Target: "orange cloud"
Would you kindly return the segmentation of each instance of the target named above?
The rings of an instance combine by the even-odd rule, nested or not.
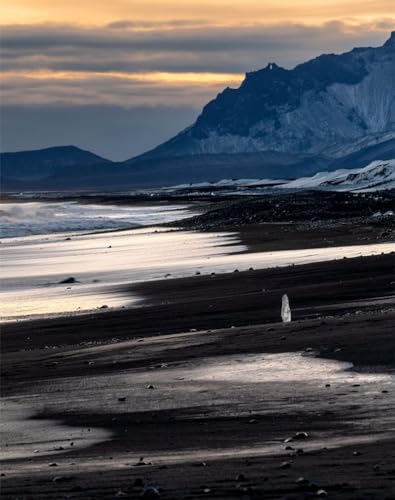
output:
[[[322,0],[245,0],[171,0],[113,0],[109,2],[97,2],[97,0],[68,0],[65,4],[64,0],[2,0],[2,22],[6,24],[17,24],[47,22],[61,22],[90,25],[94,24],[98,25],[126,19],[139,20],[162,21],[166,20],[203,19],[212,24],[234,24],[238,25],[242,23],[292,21],[317,24],[333,19],[343,19],[368,20],[386,17],[393,17],[395,11],[393,0]]]
[[[178,85],[196,84],[201,85],[219,85],[232,84],[236,85],[240,84],[244,77],[244,74],[198,72],[194,73],[190,72],[179,72],[175,73],[169,72],[127,73],[123,72],[110,72],[54,71],[35,71],[31,72],[27,71],[15,72],[9,71],[2,74],[4,79],[16,78],[21,77],[36,80],[54,80],[73,81],[97,78],[120,79],[138,82],[161,84]]]
[[[112,0],[108,2],[92,0],[2,0],[2,32],[3,104],[44,103],[115,103],[121,105],[179,103],[198,106],[206,102],[225,86],[237,87],[243,78],[242,73],[263,67],[272,60],[289,67],[327,51],[342,52],[356,46],[383,43],[394,23],[393,0],[242,0]]]

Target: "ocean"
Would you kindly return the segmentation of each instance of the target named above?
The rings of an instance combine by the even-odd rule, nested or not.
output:
[[[186,205],[171,205],[165,204],[161,205],[121,206],[102,204],[83,204],[76,202],[37,202],[4,203],[0,204],[0,238],[7,238],[67,232],[127,229],[155,224],[159,224],[190,217],[191,213]]]

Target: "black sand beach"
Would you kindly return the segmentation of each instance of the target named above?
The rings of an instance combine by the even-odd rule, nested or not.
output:
[[[256,270],[160,281],[122,287],[125,293],[138,294],[144,299],[142,307],[72,317],[5,324],[2,328],[2,391],[5,413],[13,403],[31,411],[24,424],[36,423],[40,431],[3,444],[2,499],[99,498],[228,499],[237,498],[299,499],[324,497],[340,499],[389,499],[394,497],[394,435],[393,431],[394,391],[394,254],[375,256],[265,270]],[[382,223],[360,224],[350,220],[339,223],[314,226],[241,224],[239,235],[250,251],[295,248],[345,244],[391,241],[391,229]],[[71,430],[81,429],[82,436],[104,429],[109,434],[84,448],[68,438],[68,432],[56,432],[57,423]],[[291,324],[280,323],[280,302],[284,292],[290,297],[293,319]],[[6,456],[9,451],[17,448],[23,453]]]

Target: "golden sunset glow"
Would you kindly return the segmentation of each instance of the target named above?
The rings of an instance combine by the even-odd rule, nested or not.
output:
[[[307,23],[322,23],[332,19],[351,19],[368,21],[375,18],[386,18],[394,16],[394,4],[392,0],[350,0],[346,1],[334,0],[243,0],[187,0],[113,0],[109,2],[97,2],[97,0],[70,0],[66,2],[59,0],[2,0],[2,23],[9,24],[40,23],[44,22],[90,24],[106,24],[120,19],[160,21],[173,20],[203,20],[216,24],[239,24],[243,22],[256,22],[275,23],[284,20]]]
[[[40,39],[51,34],[52,38],[38,44],[37,49],[27,39],[23,54],[21,48],[15,59],[12,54],[6,61],[10,67],[3,67],[6,78],[23,75],[30,79],[73,81],[91,79],[119,79],[150,83],[176,85],[188,84],[213,85],[234,85],[240,82],[244,68],[255,67],[250,61],[243,64],[243,54],[238,55],[240,70],[230,64],[231,55],[227,55],[226,37],[230,38],[233,29],[235,36],[234,51],[239,53],[238,44],[242,47],[250,37],[252,45],[254,35],[275,37],[276,31],[287,36],[309,38],[308,30],[338,31],[342,37],[357,36],[361,30],[386,31],[395,16],[393,0],[350,0],[346,2],[338,0],[244,0],[177,0],[115,0],[99,3],[95,0],[70,0],[66,3],[62,0],[3,0],[1,9],[3,27],[13,32],[13,46],[18,47],[30,29],[35,30],[34,37]],[[212,57],[217,45],[222,43],[221,53],[218,58],[218,67],[213,63],[207,65],[208,56]],[[56,58],[53,54],[59,42],[56,34],[65,31],[63,47]],[[109,60],[109,68],[92,68],[92,61],[106,61],[107,56]],[[121,71],[111,65],[118,58],[122,55]],[[83,41],[88,37],[92,37],[87,42],[88,49],[84,54]],[[76,52],[74,57],[68,54],[72,42]],[[100,49],[107,41],[109,47],[96,57]],[[72,59],[78,59],[78,68],[73,68]],[[45,45],[48,54],[40,53]],[[267,45],[267,41],[262,40],[262,49]],[[12,61],[18,64],[17,68],[12,65]],[[118,48],[121,41],[125,47]],[[267,62],[262,56],[262,65]],[[97,46],[94,53],[90,52]]]
[[[67,127],[63,118],[71,109],[93,117],[86,128],[87,132],[99,122],[113,123],[116,128],[123,113],[128,113],[128,120],[136,120],[136,131],[146,130],[142,145],[131,142],[127,154],[152,146],[169,135],[167,123],[173,123],[174,132],[190,124],[204,106],[226,87],[238,88],[246,73],[264,68],[271,61],[287,69],[324,53],[343,53],[355,47],[381,45],[395,27],[395,4],[392,0],[103,0],[4,0],[0,4],[2,87],[2,106],[8,111],[18,130],[32,119],[33,126],[25,132],[30,144],[31,130],[38,134],[39,128],[35,124],[44,118],[50,123],[49,132]],[[140,127],[141,116],[153,122],[144,129]],[[154,116],[152,109],[167,109],[164,115],[161,110]],[[122,157],[121,153],[115,150],[114,157]],[[106,108],[95,116],[101,106]]]
[[[38,71],[34,72],[3,72],[3,78],[17,78],[19,77],[36,80],[46,80],[48,79],[69,81],[84,80],[92,78],[124,79],[138,82],[153,83],[158,84],[167,83],[173,85],[177,85],[198,84],[202,82],[209,84],[220,84],[224,85],[230,83],[235,85],[240,83],[244,76],[243,74],[223,73],[180,73],[162,72],[140,73],[102,72],[89,72]]]

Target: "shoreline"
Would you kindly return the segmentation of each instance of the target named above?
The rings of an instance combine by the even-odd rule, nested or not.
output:
[[[157,488],[162,499],[218,499],[263,498],[299,500],[317,497],[319,491],[336,500],[367,498],[381,500],[392,497],[395,474],[393,467],[393,430],[395,359],[393,335],[395,324],[394,253],[257,270],[198,275],[121,285],[117,292],[142,297],[141,307],[2,325],[2,405],[20,405],[32,416],[23,421],[24,437],[18,437],[18,425],[10,418],[10,431],[2,463],[2,498],[26,497],[39,500],[46,498],[142,498],[145,485]],[[354,225],[351,220],[344,224],[313,226],[262,224],[237,227],[246,263],[254,251],[295,249],[305,241],[307,251],[324,242],[328,249],[339,243],[391,242],[391,235],[379,239],[381,224]],[[293,321],[287,325],[280,322],[281,297],[286,292],[290,299]],[[71,436],[82,439],[81,446],[71,446]],[[48,425],[48,438],[35,431]],[[302,438],[285,441],[300,432],[307,434]]]
[[[37,435],[34,446],[39,451],[28,459],[3,460],[2,496],[10,499],[24,492],[33,498],[54,497],[65,494],[78,498],[107,498],[122,490],[132,498],[140,498],[143,488],[133,486],[140,477],[144,484],[159,487],[163,498],[201,498],[204,483],[216,498],[239,498],[241,487],[248,487],[258,499],[262,494],[275,498],[285,493],[296,499],[303,499],[322,488],[335,498],[357,499],[367,495],[375,499],[390,498],[394,478],[392,453],[394,439],[391,423],[384,418],[394,411],[393,382],[386,381],[394,367],[370,366],[373,361],[382,363],[392,337],[395,314],[393,309],[383,315],[382,311],[306,320],[297,320],[288,326],[277,322],[241,327],[155,336],[139,335],[136,339],[89,343],[78,346],[10,353],[13,361],[12,392],[2,400],[25,401],[36,409],[35,422],[51,420],[66,427],[61,441],[53,440],[52,450],[63,444],[63,450],[49,454]],[[296,356],[319,363],[318,378],[311,373],[297,382],[275,381],[273,368],[269,368],[270,380],[259,382],[267,363],[276,361],[283,370],[291,368],[289,355],[293,350]],[[94,437],[101,428],[113,434],[90,447],[71,449],[67,437],[81,431]],[[342,369],[334,379],[322,357],[350,359],[350,351],[363,362],[351,371]],[[218,375],[225,368],[238,371],[231,385],[219,375],[219,381],[210,382],[210,365]],[[298,432],[306,432],[309,437],[303,441],[283,442]],[[246,367],[255,381],[251,384],[243,374]],[[262,359],[253,371],[248,366],[255,358]],[[41,408],[31,396],[40,390]],[[299,477],[307,478],[303,488],[296,482]],[[193,372],[199,367],[201,382]],[[37,379],[31,378],[30,370],[39,375]],[[145,465],[137,466],[142,456]],[[247,479],[236,481],[241,474]],[[146,391],[149,383],[155,389]],[[122,396],[126,402],[116,400]]]
[[[168,334],[185,331],[237,327],[259,324],[280,322],[281,296],[285,293],[289,294],[294,320],[307,320],[327,316],[346,315],[353,312],[367,310],[374,311],[391,309],[395,305],[393,273],[395,264],[393,253],[368,257],[360,257],[293,266],[210,275],[205,275],[146,282],[123,286],[123,293],[136,294],[143,300],[141,307],[66,317],[45,318],[2,325],[2,352],[21,351],[25,347],[36,349],[56,344],[59,336],[65,345],[79,345],[79,331],[84,331],[83,341],[97,340],[108,342],[113,339],[126,340],[152,334]]]
[[[231,227],[222,227],[215,231],[201,231],[167,226],[151,226],[130,230],[110,231],[75,234],[63,233],[59,235],[4,240],[1,249],[5,265],[2,272],[3,324],[15,321],[23,322],[58,315],[65,318],[83,314],[91,314],[98,310],[113,310],[141,306],[141,299],[138,294],[130,295],[127,284],[164,279],[169,280],[188,277],[219,274],[257,269],[268,269],[348,258],[392,252],[395,247],[392,232],[383,233],[382,228],[370,225],[356,226],[352,221],[331,227],[311,227],[299,224],[254,224],[237,228],[231,232]],[[30,298],[22,303],[23,294]],[[82,270],[76,273],[76,262]]]
[[[214,240],[208,239],[197,244],[196,248],[191,247],[191,251],[204,251],[205,255],[196,255],[191,264],[185,254],[179,253],[179,264],[171,260],[167,262],[164,255],[160,267],[153,260],[154,268],[149,270],[148,263],[138,262],[139,272],[119,278],[122,267],[114,273],[89,269],[88,262],[84,275],[64,279],[65,274],[30,275],[30,288],[26,287],[26,276],[17,287],[19,275],[3,279],[3,284],[14,281],[14,290],[3,289],[2,294],[3,304],[18,299],[18,294],[24,293],[30,296],[31,303],[28,307],[32,308],[38,300],[45,300],[48,306],[50,300],[55,300],[53,307],[59,304],[57,310],[44,310],[40,313],[12,316],[8,316],[3,313],[3,318],[0,324],[17,323],[95,314],[110,311],[114,312],[132,308],[144,307],[144,299],[136,292],[141,284],[206,277],[212,278],[230,273],[250,272],[303,266],[316,263],[321,264],[335,262],[343,259],[365,258],[370,256],[387,255],[394,256],[394,246],[390,243],[354,245],[303,249],[264,251],[254,251],[250,244],[244,246],[229,233],[217,233],[211,236],[222,239],[221,244],[216,244]],[[65,293],[63,300],[71,300],[70,305],[75,304],[71,309],[59,311],[60,299],[60,294]],[[188,233],[180,232],[177,237],[187,237]],[[67,263],[63,262],[64,272],[67,274]],[[105,302],[105,305],[93,305]],[[56,293],[56,298],[51,297]]]

